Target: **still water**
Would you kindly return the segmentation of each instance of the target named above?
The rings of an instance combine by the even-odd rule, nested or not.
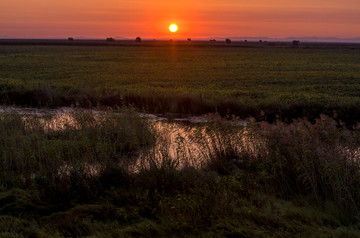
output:
[[[140,167],[144,167],[155,166],[160,167],[165,165],[180,168],[186,166],[201,167],[205,163],[211,159],[218,156],[232,156],[225,153],[245,151],[250,154],[256,154],[261,144],[259,139],[252,133],[247,128],[248,121],[236,119],[237,120],[225,120],[215,115],[211,115],[192,117],[181,115],[164,115],[144,114],[138,113],[139,118],[145,119],[155,136],[156,141],[153,146],[142,151],[137,156],[136,162],[130,166],[132,166],[131,170],[135,171]],[[26,127],[31,128],[34,120],[26,120],[31,117],[36,118],[36,123],[40,123],[44,131],[55,131],[68,129],[70,128],[75,129],[81,126],[76,118],[76,113],[88,114],[96,120],[109,115],[114,116],[121,115],[121,112],[80,109],[76,109],[67,107],[52,109],[22,108],[17,107],[0,107],[0,113],[15,113],[19,115],[23,118]],[[90,165],[94,167],[91,171],[96,171],[96,165]],[[215,126],[221,124],[220,129]],[[222,127],[224,124],[229,126]],[[66,165],[63,169],[67,170]]]

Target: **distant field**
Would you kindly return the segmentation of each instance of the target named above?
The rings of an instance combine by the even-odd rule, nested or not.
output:
[[[15,41],[16,45],[8,45],[12,41],[0,41],[0,97],[3,103],[33,106],[61,106],[68,105],[91,106],[119,106],[131,104],[150,112],[161,113],[173,112],[198,114],[218,111],[222,114],[235,114],[243,117],[254,116],[259,119],[273,120],[277,118],[284,120],[299,117],[306,116],[312,119],[323,113],[334,116],[334,109],[339,118],[352,123],[360,119],[360,45],[352,44],[301,44],[299,48],[293,48],[290,43],[235,43],[228,45],[222,42],[211,43],[207,42],[117,42],[113,43],[99,42],[107,46],[98,46],[95,42],[76,43],[64,41],[46,41],[31,45],[18,45],[25,41]],[[61,46],[68,43],[72,46]]]

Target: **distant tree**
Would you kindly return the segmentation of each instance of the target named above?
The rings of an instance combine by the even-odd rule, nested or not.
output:
[[[210,42],[216,42],[216,39],[210,39]]]
[[[115,40],[111,37],[105,39],[107,40],[105,41],[110,42],[114,42]]]
[[[68,40],[69,41],[73,41],[75,39],[73,37],[69,37]]]
[[[261,43],[264,41],[260,40],[258,41]]]
[[[226,44],[231,44],[231,40],[227,38],[226,41],[225,39]]]
[[[293,40],[292,42],[292,46],[297,48],[298,46],[299,48],[300,41],[298,40]]]
[[[245,44],[247,41],[248,40],[244,40]]]
[[[191,38],[189,38],[186,40],[190,42],[191,40]]]
[[[141,38],[140,37],[136,37],[135,41],[137,42],[141,42]]]

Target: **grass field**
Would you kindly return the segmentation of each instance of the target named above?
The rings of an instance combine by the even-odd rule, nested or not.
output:
[[[58,114],[20,114],[7,108],[0,113],[0,237],[170,237],[314,237],[360,237],[360,140],[360,44],[303,44],[297,49],[289,43],[246,42],[226,44],[222,42],[133,42],[21,40],[0,40],[0,98],[2,103],[40,107],[68,106],[97,108],[102,110],[71,109],[55,120]],[[152,122],[140,116],[139,111],[162,113],[208,114],[208,122],[197,124],[166,122]],[[241,126],[236,115],[243,117],[253,116],[247,126]],[[304,117],[308,119],[290,120]]]
[[[321,112],[334,117],[334,110],[339,118],[351,124],[360,119],[360,46],[355,44],[302,44],[300,48],[293,48],[290,43],[234,43],[229,45],[219,42],[214,43],[198,42],[120,42],[110,43],[106,46],[86,46],[84,42],[76,44],[63,41],[58,42],[72,46],[53,45],[45,45],[47,41],[32,45],[0,45],[0,97],[3,103],[36,106],[52,106],[75,105],[96,107],[100,105],[111,106],[119,106],[132,104],[147,112],[162,113],[172,112],[198,114],[218,111],[221,115],[234,114],[244,117],[250,116],[271,121],[277,118],[284,120],[306,116],[311,119],[317,118]]]

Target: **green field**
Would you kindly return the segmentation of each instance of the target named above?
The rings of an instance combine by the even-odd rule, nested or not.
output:
[[[47,45],[42,45],[0,45],[0,97],[3,103],[34,106],[54,106],[75,105],[96,107],[100,105],[111,106],[132,104],[148,112],[161,113],[173,112],[199,114],[217,111],[221,114],[235,114],[244,117],[253,116],[259,119],[273,120],[278,117],[283,120],[306,116],[312,119],[323,113],[332,116],[335,109],[339,118],[351,123],[360,119],[360,46],[355,44],[303,44],[298,48],[292,48],[289,43],[241,43],[228,45],[219,42],[215,44],[203,42],[170,42],[116,43],[105,46],[89,46],[78,44],[69,46]]]
[[[22,40],[0,40],[0,100],[4,104],[40,107],[74,106],[60,114],[54,112],[25,114],[28,110],[1,108],[0,119],[0,237],[251,237],[360,237],[360,130],[360,70],[360,44],[301,44],[299,48],[292,47],[290,43],[246,42],[226,44],[222,42],[133,42]],[[139,111],[168,114],[169,118],[176,116],[170,113],[202,114],[215,112],[204,117],[208,121],[197,124],[169,121],[155,122],[140,116]],[[255,116],[243,127],[241,117]],[[103,110],[86,110],[80,107],[94,108]],[[306,116],[308,119],[289,120]]]

